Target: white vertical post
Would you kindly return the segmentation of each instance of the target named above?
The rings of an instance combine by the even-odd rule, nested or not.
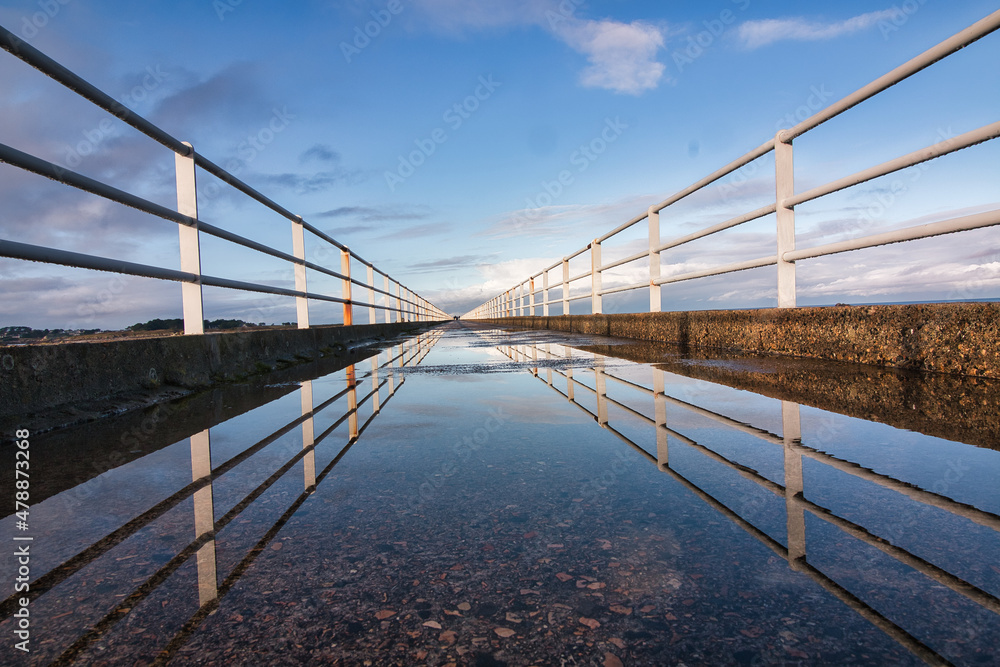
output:
[[[390,323],[394,322],[393,313],[391,309],[391,300],[390,296],[391,292],[389,276],[385,275],[383,276],[384,282],[384,290],[386,293],[383,298],[383,303],[386,308],[385,313],[385,322]]]
[[[342,280],[342,298],[346,301],[343,305],[343,326],[349,326],[353,324],[352,290],[351,275],[351,256],[349,250],[341,250],[341,273],[344,277]]]
[[[197,224],[198,216],[198,208],[196,184],[196,169],[193,146],[189,143],[184,142],[191,150],[189,156],[175,155],[175,168],[178,212],[196,221],[194,226],[178,224],[180,247],[180,270],[198,276],[198,283],[182,282],[182,305],[185,335],[199,335],[204,333],[204,318],[202,288],[200,281],[201,273],[199,232]]]
[[[548,318],[549,314],[549,270],[546,270],[543,274],[543,316]]]
[[[553,386],[553,373],[551,367],[547,367],[546,372],[546,381],[549,387]],[[552,357],[551,350],[551,344],[548,342],[545,346],[546,355],[546,359],[550,359]]]
[[[303,456],[304,472],[304,489],[308,490],[316,485],[315,450],[311,447],[315,444],[314,421],[312,414],[313,408],[313,388],[311,379],[300,383],[301,412],[303,416],[309,415],[302,423],[302,429],[303,449],[310,450]]]
[[[796,570],[798,564],[806,558],[806,534],[804,508],[797,500],[803,496],[803,474],[801,453],[797,446],[801,439],[801,426],[799,404],[782,400],[782,431],[784,447],[785,486],[787,530],[788,562]]]
[[[196,539],[215,531],[213,487],[210,477],[212,472],[210,438],[210,431],[206,429],[190,437],[192,469],[192,480],[196,481],[209,478],[208,483],[195,492],[193,498]],[[216,550],[214,537],[207,540],[205,544],[198,549],[196,556],[198,579],[199,605],[203,605],[216,599],[218,594],[217,583]]]
[[[535,287],[535,282],[534,278],[530,278],[530,282],[529,291],[530,289],[529,298],[529,315],[534,318],[535,315],[536,304]]]
[[[660,244],[660,219],[659,212],[650,207],[648,211],[649,245],[649,262],[650,290],[649,294],[650,304],[650,312],[661,312],[661,286],[654,281],[660,279],[661,269],[660,253],[656,249]]]
[[[293,254],[299,260],[305,260],[305,248],[303,220],[301,216],[296,216],[296,220],[292,222]],[[299,329],[306,329],[310,327],[309,318],[308,298],[296,296],[297,325]],[[300,292],[307,292],[307,277],[305,264],[296,263],[294,269],[295,289]]]
[[[402,322],[406,321],[404,316],[404,312],[402,306],[403,304],[401,294],[401,286],[397,281],[396,286],[396,297],[397,321]]]
[[[562,301],[563,315],[569,315],[569,294],[570,290],[569,283],[569,261],[564,258],[562,262]]]
[[[370,305],[368,310],[369,318],[369,324],[375,324],[377,316],[375,306],[374,306],[376,299],[374,288],[374,270],[372,266],[368,264],[367,269],[367,281],[369,296],[368,300]]]
[[[669,455],[668,444],[669,436],[666,429],[667,422],[665,388],[665,372],[659,369],[653,368],[654,410],[656,428],[657,450],[657,462],[659,470],[665,470],[669,468]]]
[[[357,409],[358,408],[357,397],[356,367],[352,364],[346,368],[346,378],[348,386],[348,408],[349,412],[348,419],[350,441],[354,441],[359,435],[359,429]]]
[[[793,150],[791,141],[786,142],[782,140],[784,131],[779,131],[775,139],[776,209],[777,233],[777,284],[779,308],[794,308],[796,304],[796,275],[794,262],[788,262],[783,259],[784,254],[795,249],[795,216],[793,208],[785,206],[785,201],[794,195],[794,173]]]
[[[595,366],[594,370],[595,376],[595,384],[597,400],[597,418],[599,425],[604,426],[608,424],[608,409],[607,400],[606,377],[602,370]]]
[[[380,399],[379,362],[378,364],[379,355],[376,355],[371,358],[371,374],[373,389],[373,413],[379,413],[381,404]]]
[[[395,349],[394,347],[387,350],[387,365],[388,363],[387,373],[388,395],[387,400],[393,396],[395,392],[395,374],[393,366],[393,360],[395,353]]]
[[[600,314],[603,312],[602,305],[602,293],[601,268],[602,264],[601,257],[601,244],[595,239],[590,245],[592,270],[591,274],[592,282],[592,314]]]

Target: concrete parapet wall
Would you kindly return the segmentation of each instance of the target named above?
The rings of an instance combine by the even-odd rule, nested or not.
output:
[[[351,343],[413,333],[433,327],[438,323],[405,322],[367,325],[315,327],[308,329],[279,329],[214,333],[196,336],[169,336],[115,341],[0,347],[0,423],[21,415],[36,414],[60,405],[89,402],[136,393],[147,393],[169,387],[192,390],[327,356]]]
[[[774,354],[843,361],[926,371],[1000,378],[1000,303],[951,303],[908,305],[814,307],[775,309],[497,318],[486,321],[502,325],[539,329],[545,329],[664,342],[686,346],[715,348],[757,354]]]

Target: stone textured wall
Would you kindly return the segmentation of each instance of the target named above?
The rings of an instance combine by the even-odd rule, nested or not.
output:
[[[10,417],[41,412],[66,404],[86,402],[171,387],[197,389],[321,357],[351,342],[395,336],[427,329],[435,324],[410,322],[383,324],[212,333],[198,336],[171,336],[104,342],[0,347],[0,422],[8,422]]]
[[[576,332],[664,342],[685,346],[713,348],[759,354],[774,354],[844,361],[925,371],[1000,378],[1000,303],[952,303],[908,305],[816,307],[777,309],[498,318],[489,321],[505,325]]]

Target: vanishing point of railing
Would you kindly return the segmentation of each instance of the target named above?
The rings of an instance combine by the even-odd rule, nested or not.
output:
[[[309,300],[343,304],[343,325],[353,325],[352,306],[367,307],[369,323],[376,324],[376,310],[384,310],[386,323],[451,319],[446,313],[325,233],[256,190],[196,151],[191,144],[180,141],[85,80],[0,26],[0,47],[175,153],[177,207],[176,211],[50,162],[0,143],[0,161],[177,224],[180,238],[180,271],[0,239],[0,257],[4,257],[172,281],[181,282],[185,334],[203,334],[203,285],[281,296],[295,297],[298,328],[310,328]],[[198,167],[290,221],[292,234],[292,254],[287,253],[199,220],[196,172]],[[201,273],[200,234],[206,234],[288,262],[294,266],[295,290],[207,275]],[[305,259],[305,231],[340,251],[340,271]],[[309,292],[307,286],[307,269],[340,280],[343,287],[339,296]],[[366,281],[361,281],[351,275],[352,258],[366,267]],[[368,301],[359,301],[352,296],[352,285],[367,290]],[[382,285],[377,287],[375,273],[382,277]],[[382,303],[377,303],[376,293],[382,296]]]
[[[796,194],[794,190],[793,140],[846,111],[1000,28],[1000,9],[791,128],[779,131],[772,139],[596,239],[580,249],[470,311],[463,317],[481,319],[535,314],[540,304],[543,316],[549,316],[550,305],[561,303],[562,315],[569,315],[571,301],[590,299],[592,314],[603,313],[602,296],[641,289],[649,289],[649,312],[661,311],[661,285],[777,265],[777,307],[793,309],[796,305],[796,262],[833,254],[981,228],[1000,224],[999,209],[796,250],[795,207],[825,196],[995,138],[1000,137],[1000,120],[897,158]],[[775,155],[775,202],[681,237],[661,243],[660,216],[670,206],[773,151]],[[661,277],[661,253],[688,243],[774,214],[776,219],[777,253],[768,256],[703,270]],[[606,264],[601,261],[602,243],[644,220],[648,220],[648,249]],[[602,272],[648,258],[649,281],[603,289]],[[570,261],[590,251],[590,270],[570,276]],[[589,277],[591,282],[588,291],[571,295],[571,284]],[[561,282],[550,281],[550,273],[561,268]],[[551,298],[550,291],[561,288],[561,298]]]

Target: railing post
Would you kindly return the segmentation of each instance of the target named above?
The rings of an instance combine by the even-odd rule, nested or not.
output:
[[[379,365],[379,355],[377,354],[371,358],[371,373],[373,393],[373,413],[376,414],[380,412],[381,408],[380,396]]]
[[[603,312],[602,305],[602,293],[601,268],[602,264],[601,257],[601,244],[595,239],[590,245],[592,272],[591,270],[592,286],[592,314],[600,314]]]
[[[302,416],[310,415],[302,422],[302,429],[303,449],[310,449],[303,458],[304,470],[304,491],[316,485],[315,456],[315,450],[311,449],[315,443],[314,419],[311,415],[314,408],[313,399],[313,387],[311,379],[301,383],[300,388],[301,410]]]
[[[396,286],[396,305],[397,321],[402,322],[406,321],[404,317],[404,312],[402,307],[401,290],[401,286],[397,281]]]
[[[297,215],[296,220],[292,222],[293,254],[299,260],[305,261],[305,248],[303,218]],[[306,297],[296,296],[297,325],[299,329],[306,329],[310,327],[308,301]],[[295,289],[300,292],[307,292],[307,277],[305,264],[296,263],[294,267]]]
[[[349,326],[353,324],[352,293],[352,284],[350,280],[351,272],[351,256],[349,250],[341,250],[341,273],[344,277],[342,280],[342,298],[346,301],[343,305],[343,326]]]
[[[529,315],[533,318],[535,315],[536,302],[535,291],[535,279],[531,277],[529,287]]]
[[[386,293],[383,297],[383,303],[386,308],[385,313],[385,322],[390,323],[394,322],[393,313],[391,309],[391,291],[390,280],[387,275],[383,275],[384,290]]]
[[[794,195],[794,166],[792,141],[782,141],[784,130],[778,132],[775,138],[776,217],[777,223],[777,287],[779,308],[794,308],[796,304],[796,278],[794,262],[788,262],[783,259],[784,254],[795,249],[795,216],[793,208],[784,206],[784,202]]]
[[[806,534],[804,508],[797,501],[804,495],[802,455],[797,446],[801,439],[801,425],[799,404],[782,400],[782,431],[784,447],[784,479],[786,502],[787,542],[789,565],[798,570],[797,564],[806,558]]]
[[[597,420],[599,425],[604,426],[608,425],[608,411],[606,382],[606,377],[602,370],[595,366],[594,370],[595,376],[595,384],[597,400]]]
[[[196,482],[207,478],[209,482],[194,492],[193,499],[196,538],[200,538],[206,534],[214,536],[215,527],[211,457],[210,430],[206,429],[190,437],[192,469],[192,480]],[[203,605],[218,598],[216,555],[216,546],[214,537],[210,537],[197,551],[196,557],[198,580],[199,604]]]
[[[568,400],[572,402],[575,400],[575,387],[573,375],[573,369],[571,364],[568,364],[566,369],[567,387],[566,395]],[[565,347],[566,355],[566,359],[568,360],[572,358],[572,348]]]
[[[569,315],[569,294],[570,290],[569,285],[569,260],[564,258],[562,262],[562,299],[563,315]]]
[[[549,314],[549,270],[546,270],[543,274],[543,316],[548,318]]]
[[[199,229],[198,231],[198,208],[196,184],[196,169],[193,146],[185,141],[185,145],[191,148],[189,156],[175,155],[175,166],[178,212],[195,220],[195,226],[178,224],[179,232],[180,270],[198,275],[198,283],[182,282],[182,305],[185,335],[199,335],[204,333],[204,317],[201,278]]]
[[[357,386],[355,365],[351,364],[346,368],[346,377],[348,388],[348,411],[349,441],[352,442],[358,438],[359,434],[358,406],[357,397]]]
[[[658,469],[665,472],[669,467],[669,449],[668,434],[666,430],[667,422],[665,388],[665,371],[654,368],[653,373],[654,407],[654,411],[657,446],[657,461]]]
[[[376,324],[376,309],[374,306],[375,302],[374,279],[374,267],[368,264],[366,274],[369,296],[369,307],[368,311],[369,317],[369,324]]]
[[[660,312],[662,307],[661,302],[661,286],[655,282],[661,276],[661,266],[660,253],[656,250],[660,244],[660,214],[651,206],[648,210],[649,246],[650,304],[649,312]]]

